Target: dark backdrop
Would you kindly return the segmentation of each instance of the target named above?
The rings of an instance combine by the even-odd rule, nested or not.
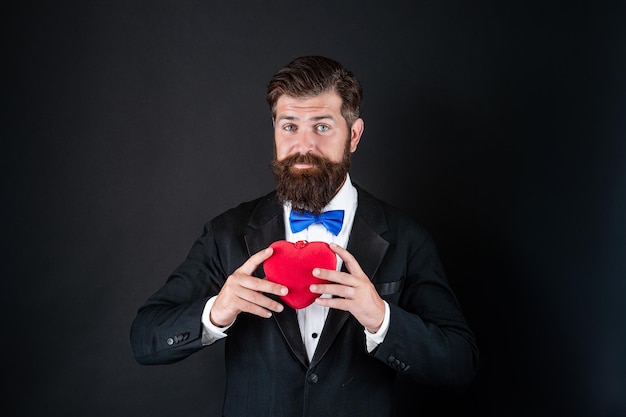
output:
[[[421,391],[413,384],[401,384],[399,403],[427,417],[449,412],[470,416],[626,416],[626,236],[626,39],[624,2],[452,1],[207,2],[189,1],[95,1],[22,2],[22,6],[5,6],[3,32],[9,64],[5,60],[3,130],[4,212],[2,301],[3,315],[3,414],[14,416],[216,416],[220,414],[224,375],[221,343],[174,365],[146,367],[136,364],[129,349],[129,327],[137,309],[182,260],[207,219],[240,202],[271,190],[272,127],[264,99],[265,85],[274,72],[298,54],[326,54],[353,69],[365,87],[365,133],[354,160],[353,181],[413,215],[435,236],[449,276],[481,347],[481,370],[475,383],[465,392]]]

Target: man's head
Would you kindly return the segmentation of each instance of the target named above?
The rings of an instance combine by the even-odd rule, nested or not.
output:
[[[361,86],[352,74],[335,61],[322,57],[302,57],[294,60],[275,75],[268,87],[268,102],[272,111],[275,139],[275,158],[272,164],[279,199],[283,202],[290,201],[295,208],[319,213],[331,200],[344,182],[350,167],[351,153],[355,151],[360,140],[364,125],[358,115],[362,93]]]
[[[351,72],[345,68],[337,61],[321,56],[304,56],[296,58],[275,74],[268,86],[266,98],[272,114],[272,119],[276,118],[276,107],[278,99],[284,95],[296,98],[310,98],[324,93],[333,91],[338,94],[342,101],[341,113],[350,128],[360,114],[360,106],[363,94],[361,85]]]

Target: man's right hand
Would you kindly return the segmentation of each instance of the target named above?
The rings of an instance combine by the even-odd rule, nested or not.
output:
[[[239,268],[230,275],[216,298],[210,313],[210,320],[215,326],[224,327],[233,323],[240,312],[247,312],[265,318],[270,318],[273,312],[281,312],[284,308],[282,304],[268,297],[262,293],[273,294],[281,297],[288,293],[287,287],[267,280],[255,277],[251,275],[259,266],[273,254],[273,248],[266,248],[253,255]]]

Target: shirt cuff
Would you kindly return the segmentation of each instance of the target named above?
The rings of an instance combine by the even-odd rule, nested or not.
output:
[[[389,327],[390,317],[390,309],[388,303],[384,300],[385,308],[385,313],[384,318],[382,324],[380,328],[376,333],[372,333],[365,329],[364,330],[366,337],[366,345],[368,353],[371,353],[379,344],[383,342],[386,335]]]
[[[213,296],[213,297],[209,299],[205,305],[202,315],[201,321],[203,326],[202,335],[202,345],[209,345],[227,336],[226,331],[231,327],[234,322],[229,325],[225,327],[219,327],[213,324],[210,319],[210,313],[214,303],[217,296]]]

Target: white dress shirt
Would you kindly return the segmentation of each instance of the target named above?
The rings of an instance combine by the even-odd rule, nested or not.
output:
[[[292,242],[303,240],[310,242],[319,241],[336,244],[344,248],[347,246],[358,203],[358,194],[348,175],[342,187],[328,205],[324,208],[323,212],[333,210],[344,210],[344,218],[342,228],[336,237],[321,224],[313,224],[304,230],[297,233],[292,233],[289,222],[291,207],[289,203],[284,204],[285,240]],[[310,361],[319,341],[329,308],[314,303],[307,307],[296,311],[301,334]],[[225,331],[231,326],[223,327],[217,327],[211,323],[209,317],[216,295],[208,301],[203,312],[202,321],[204,326],[203,337],[203,344],[207,345],[226,336]],[[385,315],[382,326],[377,333],[371,333],[365,330],[367,348],[370,352],[384,340],[389,324],[389,306],[385,301]],[[340,270],[343,264],[342,260],[337,255],[337,270]],[[322,295],[322,297],[329,297],[329,295]]]

